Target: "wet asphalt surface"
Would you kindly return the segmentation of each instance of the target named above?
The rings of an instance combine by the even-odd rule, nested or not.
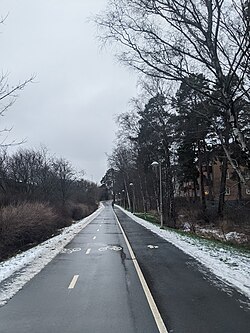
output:
[[[250,333],[250,312],[245,303],[250,301],[234,290],[225,285],[209,272],[194,259],[164,240],[160,237],[134,222],[124,213],[117,208],[115,210],[121,224],[129,240],[141,269],[154,297],[162,317],[169,332],[182,333]],[[158,246],[158,248],[148,248],[148,245]]]
[[[0,308],[0,333],[102,333],[155,333],[159,332],[157,328],[121,232],[116,222],[111,206],[107,203],[102,213],[77,235],[71,243],[67,245],[67,249],[77,249],[77,251],[61,253],[36,276],[29,282],[4,307]],[[170,333],[250,333],[250,313],[244,304],[247,300],[237,292],[225,286],[201,266],[192,258],[164,240],[131,220],[131,219],[116,207],[115,211],[128,238],[163,319]],[[68,289],[70,283],[75,275],[79,275],[74,288]],[[148,245],[158,246],[158,248],[149,248]]]
[[[37,275],[4,306],[0,308],[0,333],[110,333],[157,333],[158,330],[152,315],[132,261],[129,254],[122,234],[116,222],[114,214],[110,205],[106,205],[106,209],[75,237],[73,241],[67,245],[67,249],[78,249],[74,252],[61,253]],[[75,275],[80,275],[73,289],[68,289],[70,283]],[[90,252],[86,254],[89,248]]]

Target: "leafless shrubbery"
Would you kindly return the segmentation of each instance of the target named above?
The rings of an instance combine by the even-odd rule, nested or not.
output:
[[[177,198],[177,211],[178,215],[177,226],[183,230],[192,232],[199,236],[224,242],[231,244],[242,245],[249,247],[250,243],[249,207],[236,202],[232,203],[227,203],[224,216],[223,218],[219,218],[217,214],[216,215],[217,208],[215,204],[208,207],[207,214],[205,217],[200,202],[188,200],[187,198]],[[208,219],[208,224],[206,221]]]
[[[224,232],[229,232],[234,231],[243,232],[246,234],[250,235],[250,220],[249,222],[250,207],[248,206],[234,204],[236,205],[231,205],[227,204],[225,210],[224,218],[223,221],[221,221],[220,225]]]
[[[5,152],[0,153],[0,256],[4,257],[20,249],[24,248],[29,244],[37,243],[49,237],[60,228],[70,225],[73,220],[79,220],[85,217],[91,213],[96,209],[97,188],[96,184],[80,179],[68,161],[49,156],[46,150],[42,149],[38,151],[30,149],[20,149],[15,153],[10,155]]]
[[[4,257],[9,254],[14,252],[31,244],[35,244],[48,238],[56,231],[58,224],[58,215],[54,212],[53,208],[46,203],[20,203],[16,205],[10,205],[1,209],[0,214],[0,256]]]
[[[202,210],[201,205],[199,202],[193,202],[189,201],[185,198],[178,198],[178,200],[176,200],[176,208],[178,217],[177,222],[177,227],[186,229],[190,229],[190,231],[195,233],[196,227],[198,221],[204,223],[204,220],[201,219]]]
[[[84,218],[92,213],[96,208],[95,206],[87,205],[83,203],[79,203],[69,202],[67,205],[67,213],[74,221],[78,221]]]

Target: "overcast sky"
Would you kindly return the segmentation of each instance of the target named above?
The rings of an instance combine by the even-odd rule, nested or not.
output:
[[[2,72],[9,72],[9,84],[13,85],[36,74],[35,83],[30,84],[20,93],[18,99],[1,120],[1,128],[8,126],[13,128],[8,140],[19,140],[26,139],[26,143],[22,147],[38,148],[41,144],[46,146],[51,154],[68,159],[79,170],[85,170],[85,178],[99,182],[107,168],[107,159],[105,153],[110,153],[112,149],[116,128],[114,116],[128,109],[129,100],[136,95],[136,74],[118,64],[114,57],[114,51],[101,49],[97,39],[96,28],[93,23],[89,22],[88,18],[104,9],[107,2],[106,0],[1,0],[1,16],[8,14],[6,21],[0,28],[0,43],[1,47],[0,62],[0,68]]]

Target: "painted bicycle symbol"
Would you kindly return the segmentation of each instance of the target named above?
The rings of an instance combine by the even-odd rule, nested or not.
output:
[[[77,252],[81,251],[81,248],[64,248],[61,252],[61,253],[72,254],[73,252]]]
[[[155,249],[160,247],[156,245],[155,245],[148,245],[147,247],[151,249]]]
[[[119,246],[115,246],[116,245],[112,246],[107,246],[99,248],[98,250],[101,252],[109,250],[116,251],[121,251],[122,249],[123,248]]]

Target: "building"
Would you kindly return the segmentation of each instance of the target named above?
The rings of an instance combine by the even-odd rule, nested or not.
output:
[[[237,176],[232,166],[228,164],[227,176],[226,179],[225,200],[230,200],[232,201],[241,199],[246,200],[250,200],[250,170],[246,168],[241,167],[241,170],[246,180],[246,184],[240,183]],[[219,200],[220,189],[221,167],[221,162],[218,160],[214,160],[209,166],[203,165],[203,171],[204,191],[208,200]],[[198,177],[196,189],[193,181],[185,182],[179,189],[179,195],[192,198],[196,196],[200,197],[200,180]]]

